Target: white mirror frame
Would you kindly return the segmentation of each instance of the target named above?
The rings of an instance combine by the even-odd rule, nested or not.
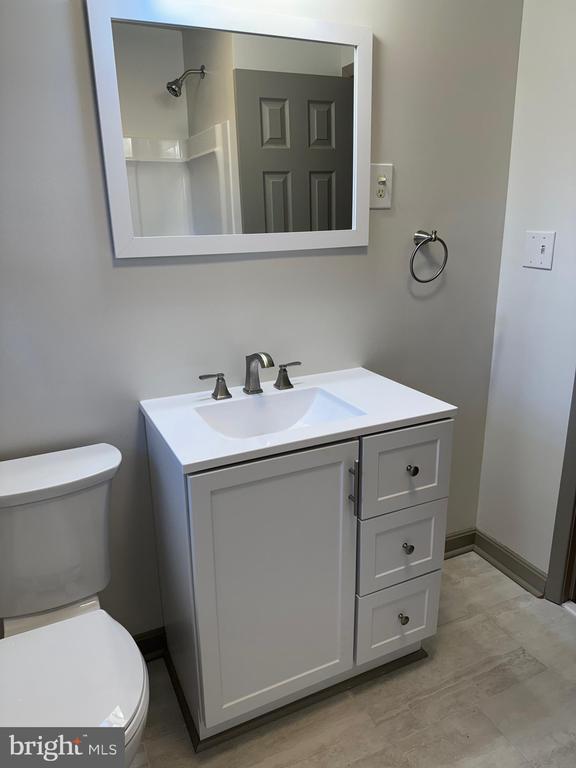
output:
[[[343,25],[291,16],[262,14],[250,11],[197,4],[194,0],[86,0],[87,6],[109,207],[116,258],[164,257],[286,251],[362,246],[368,245],[369,191],[371,124],[372,35],[370,28]],[[323,231],[275,233],[158,236],[135,237],[132,221],[127,171],[124,153],[120,103],[117,82],[112,30],[113,20],[180,26],[188,26],[348,45],[355,47],[353,181],[352,229]]]

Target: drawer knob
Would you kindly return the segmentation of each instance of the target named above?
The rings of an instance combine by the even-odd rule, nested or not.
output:
[[[405,552],[405,553],[409,555],[413,553],[415,548],[414,545],[413,545],[406,542],[402,545],[402,547]]]
[[[406,615],[402,613],[401,612],[398,616],[399,621],[402,626],[406,626],[409,622],[410,620],[409,616]]]
[[[420,470],[418,466],[409,464],[406,468],[407,471],[411,477],[414,477],[418,475]]]

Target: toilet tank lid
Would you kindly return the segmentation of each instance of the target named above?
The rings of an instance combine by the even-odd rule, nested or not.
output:
[[[10,460],[0,462],[0,507],[9,507],[36,502],[64,495],[105,481],[113,477],[117,470],[122,458],[119,450],[111,445],[102,443],[77,448]]]

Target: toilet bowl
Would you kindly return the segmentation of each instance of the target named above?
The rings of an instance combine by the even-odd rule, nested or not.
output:
[[[125,764],[130,765],[139,745],[147,714],[149,693],[147,669],[139,650],[129,633],[103,610],[96,610],[0,639],[0,727],[119,727],[125,730]]]
[[[129,632],[102,609],[96,594],[109,582],[108,538],[109,486],[122,457],[114,446],[101,444],[0,463],[0,613],[4,626],[4,638],[0,640],[0,727],[112,727],[124,729],[125,765],[130,766],[139,747],[146,720],[149,697],[148,673],[143,657]]]

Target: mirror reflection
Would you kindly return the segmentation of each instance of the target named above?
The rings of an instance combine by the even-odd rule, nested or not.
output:
[[[189,235],[305,231],[350,229],[352,225],[353,120],[354,47],[194,28],[181,28],[114,21],[113,28],[116,68],[134,233],[138,236]]]

